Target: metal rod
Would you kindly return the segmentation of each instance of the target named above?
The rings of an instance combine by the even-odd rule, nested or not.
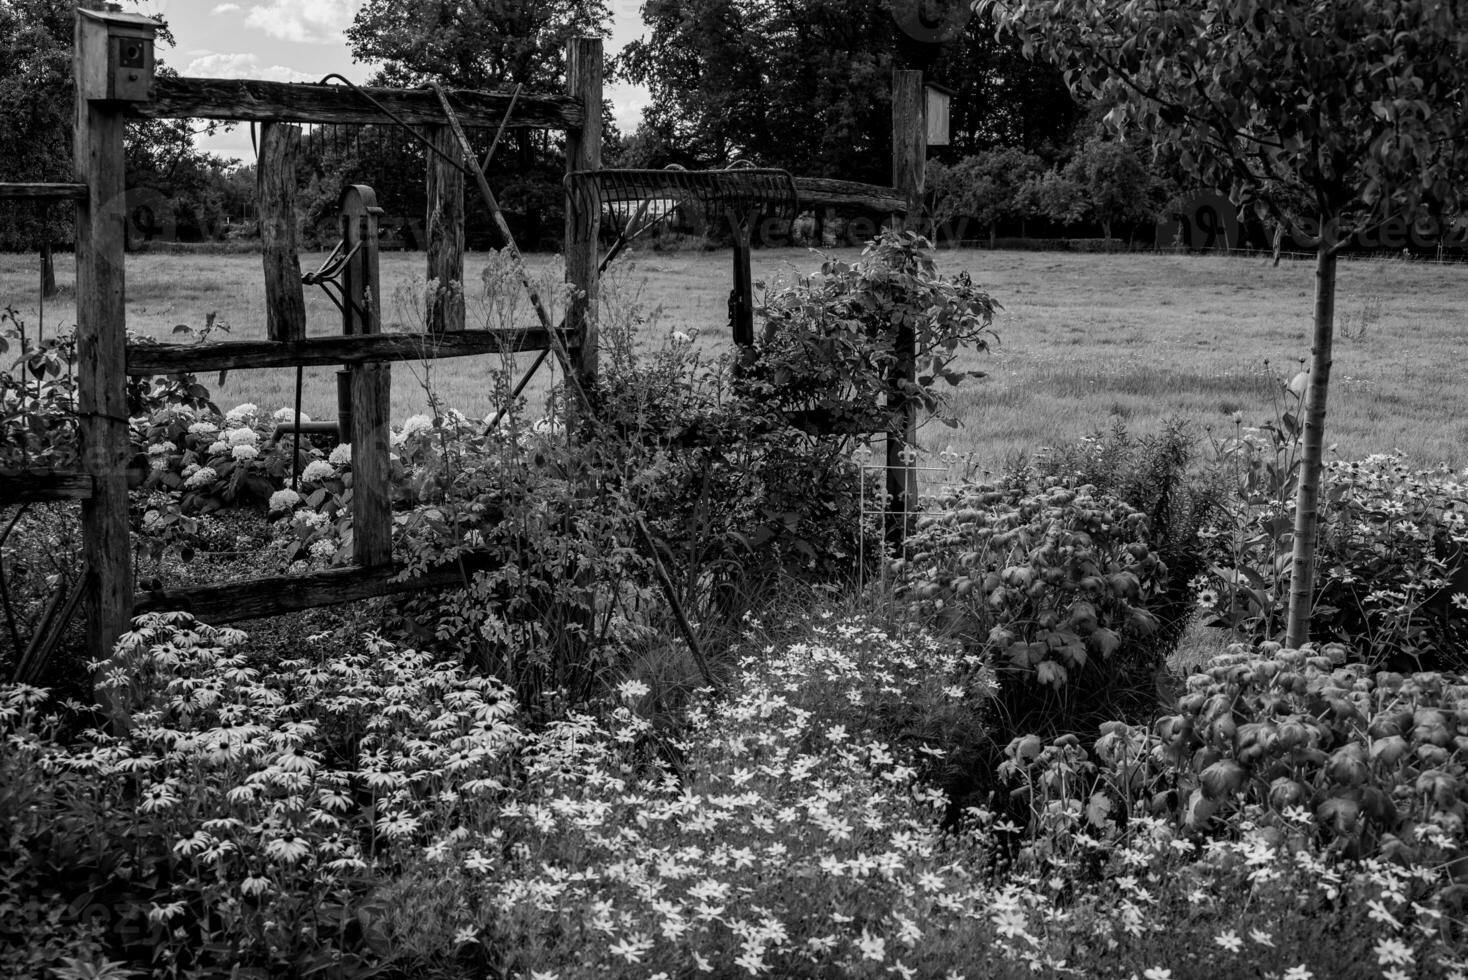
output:
[[[295,433],[292,466],[292,490],[298,492],[299,488],[301,440],[301,410],[303,391],[303,380],[304,366],[299,364],[296,368],[294,410],[294,423]]]
[[[450,165],[466,174],[472,173],[467,167],[443,153],[426,137],[400,116],[389,109],[354,83],[337,73],[330,73],[322,79],[321,84],[326,85],[335,80],[344,85],[385,115],[423,144],[433,153]],[[475,159],[471,152],[470,159]],[[438,87],[435,82],[434,89]]]
[[[517,84],[512,94],[510,103],[481,165],[480,170],[487,170],[494,155],[507,125],[510,120],[517,101],[523,89],[523,85]]]
[[[464,131],[442,87],[433,82],[432,87],[436,94],[467,161],[472,165],[474,176],[494,223],[515,263],[533,306],[566,373],[567,382],[575,391],[589,421],[595,426],[600,424],[594,406],[571,363],[563,342],[530,279],[520,252]],[[686,616],[676,590],[658,553],[649,528],[639,513],[633,518],[636,529],[675,619],[706,682],[711,686],[716,686],[716,681],[703,655],[698,638]]]
[[[493,431],[498,426],[517,398],[518,399],[545,361],[551,352],[549,346],[540,351],[531,365],[517,382],[508,398],[488,424],[486,431]],[[617,238],[599,264],[598,275],[604,272],[612,262],[628,244],[652,225],[646,225],[629,234],[631,227],[645,212],[650,202],[645,200]],[[557,329],[564,329],[564,318]]]

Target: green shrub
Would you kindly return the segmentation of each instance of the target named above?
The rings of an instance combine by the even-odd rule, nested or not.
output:
[[[907,602],[912,613],[960,637],[994,666],[1002,682],[999,709],[1007,731],[1083,731],[1109,712],[1146,713],[1155,696],[1154,673],[1162,660],[1153,639],[1159,623],[1147,607],[1166,582],[1167,569],[1147,544],[1147,516],[1114,498],[1092,489],[1057,486],[1032,494],[982,483],[945,487],[925,505],[931,513],[921,518],[908,543],[908,558],[893,561],[899,599]]]
[[[1118,417],[1110,429],[1038,455],[1029,468],[1010,478],[1032,488],[1059,483],[1068,487],[1092,486],[1148,516],[1144,534],[1151,550],[1168,570],[1159,592],[1148,599],[1147,607],[1158,619],[1157,650],[1164,658],[1174,650],[1196,613],[1196,579],[1209,565],[1206,531],[1220,519],[1227,488],[1217,470],[1198,461],[1193,433],[1187,421],[1166,419],[1159,434],[1133,437]]]
[[[1106,722],[1090,754],[1072,737],[1047,746],[1037,735],[1015,739],[1006,750],[1008,772],[1022,777],[1037,815],[1063,814],[1060,831],[1106,835],[1124,832],[1129,817],[1148,814],[1166,819],[1178,833],[1193,840],[1225,836],[1253,827],[1268,845],[1291,853],[1318,848],[1350,858],[1379,856],[1415,867],[1447,869],[1457,894],[1468,895],[1468,851],[1463,844],[1464,819],[1468,814],[1468,685],[1460,678],[1435,673],[1370,675],[1361,664],[1346,664],[1346,650],[1336,644],[1319,653],[1267,644],[1257,649],[1237,648],[1190,678],[1178,713],[1159,719],[1149,728]]]

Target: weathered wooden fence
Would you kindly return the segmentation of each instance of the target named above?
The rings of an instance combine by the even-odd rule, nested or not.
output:
[[[68,499],[82,502],[87,636],[90,656],[100,662],[138,609],[166,605],[188,609],[205,622],[237,621],[404,591],[463,584],[459,565],[408,578],[393,560],[388,479],[390,361],[559,349],[568,352],[578,377],[592,382],[597,371],[598,209],[566,209],[565,276],[578,294],[561,329],[466,330],[463,302],[449,291],[431,309],[429,335],[382,335],[376,204],[370,187],[348,187],[340,199],[342,258],[334,273],[344,317],[339,335],[308,336],[295,218],[295,162],[303,123],[417,126],[438,152],[428,154],[427,277],[442,282],[464,282],[465,158],[453,122],[465,128],[528,127],[565,131],[567,173],[601,168],[602,45],[599,39],[576,39],[567,44],[568,80],[565,94],[414,90],[152,76],[151,46],[156,23],[134,15],[82,8],[76,17],[75,183],[0,185],[2,197],[75,202],[80,472],[0,474],[0,503]],[[128,506],[129,439],[126,383],[129,376],[329,364],[344,365],[350,397],[349,437],[353,455],[353,568],[197,586],[160,593],[135,592]],[[261,123],[258,167],[267,340],[199,344],[126,343],[124,131],[129,122],[177,117]],[[857,206],[891,213],[895,221],[920,211],[925,155],[921,74],[899,71],[894,91],[894,189],[823,179],[795,178],[804,206]],[[912,407],[904,405],[907,422],[888,438],[889,484],[899,514],[915,488],[902,451],[912,438]],[[911,337],[907,358],[901,369],[912,377]]]

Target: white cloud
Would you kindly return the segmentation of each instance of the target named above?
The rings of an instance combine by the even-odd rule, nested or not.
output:
[[[241,7],[235,3],[228,2],[221,3],[214,7],[211,12],[214,15],[220,15],[240,11]]]
[[[317,81],[320,76],[279,65],[263,66],[256,55],[247,53],[230,54],[214,52],[194,58],[182,71],[183,75],[193,77],[228,78],[246,78],[262,80],[295,82],[304,81]]]
[[[331,44],[342,44],[344,31],[351,23],[362,0],[268,0],[250,11],[246,17],[246,24],[261,30],[273,37],[296,42]]]

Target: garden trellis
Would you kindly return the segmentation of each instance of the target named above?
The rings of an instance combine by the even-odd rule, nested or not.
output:
[[[557,351],[580,383],[595,381],[597,369],[596,293],[600,272],[626,241],[626,229],[604,260],[597,253],[603,207],[575,206],[588,187],[603,198],[618,181],[601,173],[602,42],[588,37],[568,41],[566,93],[457,91],[154,76],[151,69],[155,21],[114,10],[78,9],[74,65],[77,102],[74,184],[0,184],[0,197],[74,203],[76,211],[79,472],[0,473],[0,502],[77,499],[82,504],[88,652],[103,661],[137,609],[163,605],[189,609],[201,622],[231,622],[406,591],[462,586],[464,570],[456,564],[409,578],[392,556],[388,486],[390,362],[526,351]],[[343,437],[353,444],[353,567],[148,593],[134,591],[128,498],[130,449],[126,387],[129,376],[336,364],[345,368]],[[463,302],[448,290],[430,307],[429,334],[382,334],[377,255],[380,212],[371,186],[344,187],[339,202],[342,260],[316,277],[303,277],[297,240],[295,172],[303,137],[322,139],[323,127],[414,127],[424,146],[426,276],[441,283],[463,283],[466,175],[474,178],[498,215],[466,131],[502,133],[505,127],[561,130],[566,134],[567,220],[564,248],[567,280],[575,291],[562,325],[543,322],[511,331],[466,329]],[[124,131],[129,122],[180,117],[256,124],[266,340],[198,344],[129,343],[126,337]],[[801,206],[854,207],[894,215],[916,214],[921,199],[924,147],[921,73],[899,71],[894,94],[894,188],[744,170],[713,177],[645,178],[647,213],[665,211],[657,180],[721,182],[725,197],[713,202],[735,215],[734,187],[768,180],[760,206],[793,216],[797,194]],[[343,321],[338,335],[308,335],[303,291],[306,278],[337,280]],[[888,435],[889,487],[901,512],[911,492],[912,471],[902,452],[912,438],[913,410],[905,406],[903,430]],[[746,308],[735,319],[739,343],[751,343]],[[747,257],[745,275],[734,291],[747,299]],[[911,357],[899,368],[911,376]]]

